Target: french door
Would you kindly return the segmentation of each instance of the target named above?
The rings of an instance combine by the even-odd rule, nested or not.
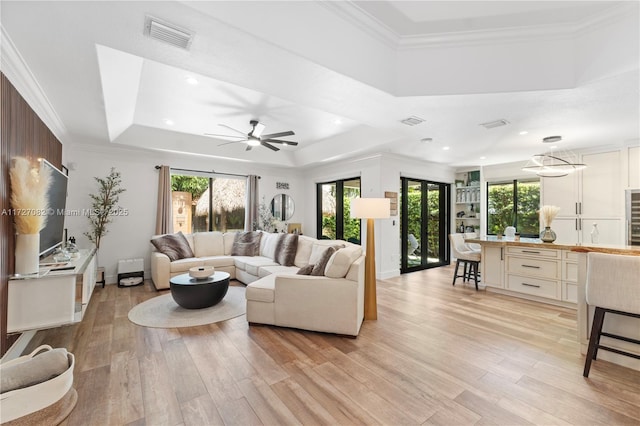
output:
[[[402,177],[401,182],[401,273],[409,272],[449,264],[449,248],[448,235],[450,231],[449,211],[450,201],[450,184],[407,178]]]

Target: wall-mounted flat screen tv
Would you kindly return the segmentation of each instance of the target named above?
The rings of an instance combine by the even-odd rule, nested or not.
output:
[[[49,253],[64,242],[64,225],[67,191],[67,176],[47,161],[41,159],[41,168],[48,168],[51,172],[51,184],[48,191],[48,203],[47,218],[45,226],[40,232],[40,256],[45,255]]]

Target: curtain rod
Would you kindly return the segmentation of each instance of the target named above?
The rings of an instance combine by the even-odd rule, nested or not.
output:
[[[175,171],[191,172],[200,173],[209,173],[221,175],[231,176],[244,177],[248,177],[248,175],[238,174],[220,172],[216,172],[215,170],[208,171],[204,171],[200,170],[191,169],[171,168],[170,166],[170,170]],[[156,171],[157,170],[161,168],[161,166],[157,165],[155,167]],[[261,179],[260,175],[257,179]]]

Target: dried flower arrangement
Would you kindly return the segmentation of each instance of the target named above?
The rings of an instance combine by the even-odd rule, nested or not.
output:
[[[47,192],[51,182],[51,173],[49,169],[37,166],[33,166],[27,158],[21,157],[15,157],[9,172],[12,190],[11,197],[11,205],[14,211],[14,218],[17,234],[37,234],[46,224],[48,204]]]
[[[559,212],[560,208],[556,206],[550,205],[545,205],[541,207],[540,214],[542,225],[545,227],[550,227],[552,222]]]

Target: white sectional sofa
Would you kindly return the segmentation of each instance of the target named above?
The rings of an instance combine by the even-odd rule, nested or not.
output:
[[[195,256],[172,261],[166,255],[153,248],[151,255],[151,276],[156,289],[168,289],[170,277],[188,272],[190,267],[212,265],[219,271],[226,271],[234,278],[246,285],[247,319],[249,323],[275,325],[352,336],[358,336],[364,313],[364,256],[359,246],[340,240],[319,240],[305,236],[298,236],[297,247],[292,267],[276,263],[279,234],[261,233],[259,255],[253,256],[233,256],[236,233],[203,232],[184,235]],[[300,269],[308,265],[317,263],[328,247],[342,248],[331,256],[320,276],[296,274]]]

